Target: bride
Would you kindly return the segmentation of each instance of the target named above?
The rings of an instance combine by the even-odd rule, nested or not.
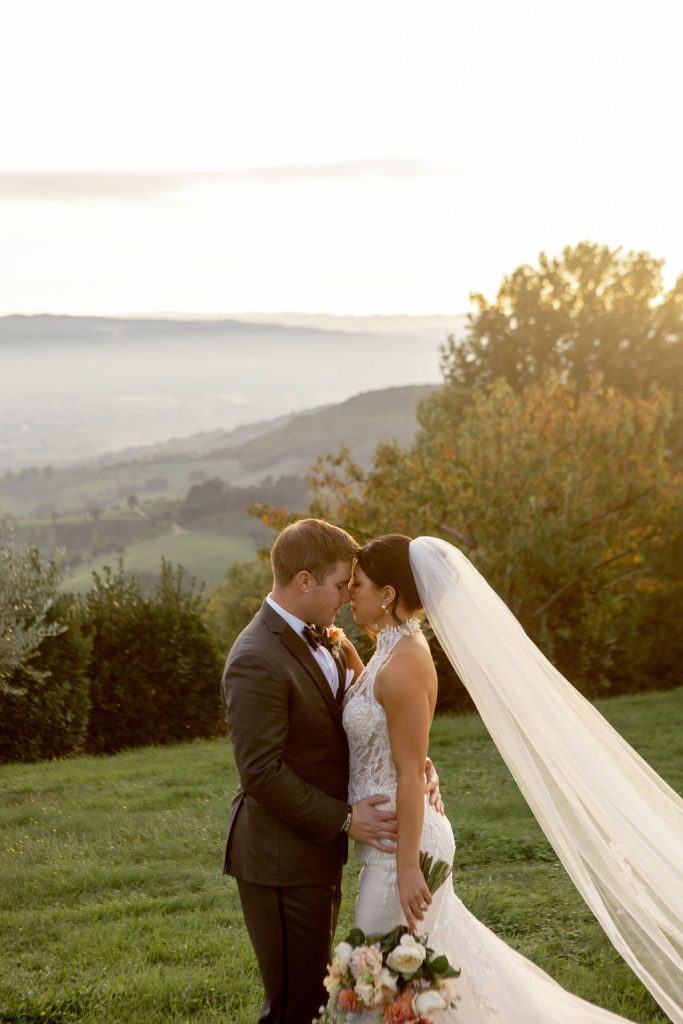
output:
[[[467,910],[448,881],[431,897],[418,863],[420,849],[451,864],[456,849],[450,823],[425,799],[423,772],[437,693],[436,673],[420,623],[424,614],[472,697],[503,758],[571,877],[613,943],[676,1024],[683,1024],[683,839],[683,802],[545,659],[516,620],[461,552],[441,540],[388,535],[371,542],[359,552],[349,587],[355,622],[378,629],[376,651],[365,668],[351,645],[344,647],[357,679],[345,699],[343,720],[350,748],[350,803],[380,792],[391,794],[398,821],[397,847],[384,853],[364,843],[355,846],[362,868],[355,923],[367,934],[385,932],[400,922],[429,937],[430,944],[460,969],[457,1009],[439,1014],[444,1024],[616,1024],[625,1020],[567,992],[536,966],[505,944]]]

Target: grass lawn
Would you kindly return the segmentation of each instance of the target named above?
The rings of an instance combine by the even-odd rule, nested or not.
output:
[[[180,1021],[255,1024],[260,995],[258,974],[242,923],[234,881],[220,876],[225,819],[237,779],[228,741],[224,739],[127,752],[117,756],[0,767],[0,1023],[15,1024],[86,1022],[90,1024],[173,1024]],[[650,996],[618,956],[556,860],[477,717],[440,717],[433,728],[431,749],[458,842],[454,883],[465,902],[478,917],[572,990],[641,1024],[667,1021]],[[609,720],[678,791],[683,791],[683,688],[669,693],[620,698],[598,704]],[[339,933],[351,926],[358,865],[352,860],[348,867]]]
[[[130,571],[158,575],[162,556],[171,561],[183,565],[188,574],[208,583],[218,583],[222,581],[227,567],[234,562],[254,558],[257,547],[252,538],[201,532],[184,531],[179,533],[169,533],[130,545],[123,554],[124,568]],[[101,570],[104,565],[116,565],[119,555],[109,554],[82,566],[64,581],[64,589],[74,592],[86,593],[92,587],[92,572]]]

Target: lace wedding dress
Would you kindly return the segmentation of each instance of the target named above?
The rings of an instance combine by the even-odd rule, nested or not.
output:
[[[421,925],[432,947],[446,954],[453,965],[462,971],[455,983],[458,994],[457,1009],[435,1015],[436,1024],[614,1024],[624,1024],[625,1019],[567,992],[539,968],[507,945],[469,912],[455,894],[450,879],[438,889]],[[396,775],[392,759],[385,711],[374,697],[374,684],[378,672],[403,636],[420,630],[419,622],[413,618],[401,626],[384,628],[379,635],[376,651],[345,701],[343,721],[350,748],[350,803],[381,792],[388,795],[395,809]],[[356,853],[363,864],[356,910],[356,923],[366,934],[384,932],[405,921],[398,894],[396,861],[393,853],[384,853],[366,844],[356,844]],[[420,849],[451,864],[455,851],[455,842],[449,820],[430,806],[426,797]]]

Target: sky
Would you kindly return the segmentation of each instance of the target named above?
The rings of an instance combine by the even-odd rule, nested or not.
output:
[[[0,52],[0,91],[4,99],[0,140],[0,313],[126,314],[157,311],[201,314],[293,310],[350,314],[464,313],[473,290],[493,297],[504,273],[584,239],[647,252],[666,260],[666,283],[683,271],[682,5],[679,0],[515,0],[116,0],[3,0]]]

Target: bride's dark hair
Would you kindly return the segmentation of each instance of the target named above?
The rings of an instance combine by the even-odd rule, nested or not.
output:
[[[389,534],[373,539],[357,553],[357,561],[363,571],[377,587],[390,586],[395,590],[396,597],[391,610],[395,619],[395,606],[400,598],[408,611],[415,611],[421,607],[421,601],[410,565],[409,552],[410,537],[399,534]]]

